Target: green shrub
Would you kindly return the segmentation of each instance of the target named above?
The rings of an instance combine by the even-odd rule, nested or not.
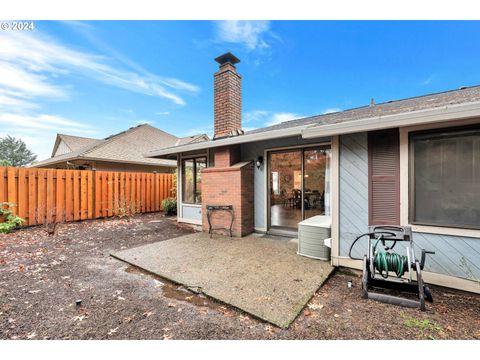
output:
[[[11,203],[5,202],[0,202],[0,221],[4,221],[0,223],[0,233],[7,233],[14,228],[23,224],[25,220],[13,214],[11,208],[17,205]]]
[[[172,215],[176,214],[177,210],[177,203],[176,198],[164,198],[166,199],[162,200],[162,207],[166,214],[168,215]]]

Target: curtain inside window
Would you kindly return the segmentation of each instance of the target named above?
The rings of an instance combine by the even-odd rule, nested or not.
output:
[[[412,136],[413,158],[413,207],[411,216],[414,222],[419,224],[475,228],[480,228],[480,130],[473,130],[416,136]]]

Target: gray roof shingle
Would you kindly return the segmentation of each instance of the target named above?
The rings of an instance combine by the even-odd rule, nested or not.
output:
[[[97,143],[102,141],[102,140],[91,138],[75,136],[63,134],[58,134],[58,136],[68,147],[72,151],[76,151],[87,146],[93,145]]]
[[[326,125],[369,118],[379,116],[391,115],[421,110],[438,108],[449,105],[466,103],[480,101],[480,86],[475,86],[471,87],[463,87],[459,89],[398,100],[381,103],[371,106],[365,106],[342,111],[287,121],[274,125],[245,132],[245,134],[251,134],[299,126],[316,124],[319,125]]]
[[[66,135],[60,135],[72,151],[68,153],[57,156],[38,162],[34,166],[39,167],[58,162],[72,160],[77,158],[88,159],[101,159],[107,161],[111,161],[152,165],[176,166],[176,161],[146,158],[142,155],[151,150],[153,146],[162,145],[166,147],[173,146],[179,141],[183,144],[200,141],[208,140],[208,136],[203,134],[183,138],[179,138],[147,124],[143,124],[100,140]]]

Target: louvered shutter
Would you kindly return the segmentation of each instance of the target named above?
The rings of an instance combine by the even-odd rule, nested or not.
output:
[[[374,132],[370,132],[368,138],[369,162],[369,219],[370,225],[376,225],[380,224],[391,225],[400,225],[400,203],[399,144],[399,134],[398,129],[390,129]]]

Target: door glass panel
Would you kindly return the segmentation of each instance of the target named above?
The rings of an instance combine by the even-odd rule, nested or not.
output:
[[[330,202],[325,200],[329,197],[329,193],[325,190],[329,187],[329,182],[327,176],[328,153],[326,149],[304,149],[304,219],[305,219],[318,215],[324,215],[326,212],[326,206]]]
[[[331,150],[327,148],[311,148],[274,152],[269,154],[268,161],[270,201],[270,227],[296,230],[300,221],[318,215],[330,215],[330,206],[331,202],[330,195],[330,162]]]
[[[185,203],[189,203],[193,204],[195,202],[194,189],[194,160],[184,160],[182,164],[182,172],[183,170],[182,179],[183,180],[182,187],[182,201]]]
[[[270,153],[268,166],[269,170],[270,192],[270,225],[273,227],[278,227],[290,229],[297,229],[297,223],[301,221],[302,215],[301,186],[302,178],[301,173],[302,153],[300,149],[293,151]]]
[[[197,204],[201,203],[202,186],[201,188],[201,174],[203,169],[206,168],[206,158],[197,158],[196,161],[196,194],[195,199]]]

